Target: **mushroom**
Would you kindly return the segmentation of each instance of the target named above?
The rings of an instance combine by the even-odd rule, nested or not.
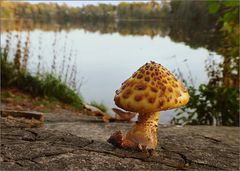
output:
[[[157,145],[157,136],[159,117],[159,112],[165,110],[177,108],[182,106],[188,103],[189,99],[189,95],[187,90],[181,81],[177,80],[174,75],[160,64],[151,61],[150,63],[147,63],[138,69],[130,78],[123,82],[120,89],[116,90],[116,94],[114,98],[115,104],[119,107],[127,111],[139,113],[138,118],[135,125],[130,129],[124,138],[121,131],[115,132],[108,140],[108,142],[118,147],[131,148],[138,148],[141,150],[154,150]]]

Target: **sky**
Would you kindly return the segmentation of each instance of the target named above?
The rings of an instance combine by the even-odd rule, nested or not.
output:
[[[54,2],[55,3],[61,4],[65,3],[70,6],[77,7],[85,5],[91,4],[95,5],[99,3],[103,3],[114,4],[114,5],[119,4],[119,3],[124,1],[125,2],[134,2],[134,0],[87,0],[89,1],[79,0],[63,1],[55,1],[57,0],[50,1],[44,0],[40,1],[30,0],[24,0],[24,2],[37,3],[43,2],[46,3]],[[142,2],[147,2],[147,0],[139,0]],[[20,1],[22,0],[18,0]]]

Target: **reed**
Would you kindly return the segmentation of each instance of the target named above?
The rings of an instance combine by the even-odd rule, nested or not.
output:
[[[21,34],[17,34],[16,36],[17,40],[17,45],[15,54],[14,59],[14,63],[17,68],[20,69],[21,61],[22,52],[21,45]]]
[[[26,71],[28,60],[29,56],[29,52],[30,38],[30,33],[28,30],[27,34],[24,48],[23,49],[23,57],[22,66],[21,67],[23,71]]]
[[[68,34],[66,33],[65,35],[63,49],[63,55],[62,62],[59,75],[60,79],[62,79],[64,74],[65,69],[66,55],[67,46]]]
[[[67,83],[69,71],[70,69],[70,64],[72,60],[73,54],[73,45],[71,45],[71,47],[68,58],[68,62],[66,63],[68,63],[67,66],[64,79],[64,82]]]
[[[40,52],[38,56],[39,63],[38,64],[38,73],[35,75],[31,74],[27,69],[27,64],[29,59],[30,33],[28,32],[23,47],[22,44],[22,36],[20,32],[16,36],[17,39],[16,50],[13,61],[9,61],[9,52],[11,39],[11,35],[9,32],[9,36],[7,36],[6,44],[4,48],[1,48],[0,61],[1,59],[1,87],[13,87],[26,92],[34,96],[38,96],[47,97],[58,100],[64,103],[69,104],[79,109],[83,109],[83,98],[76,89],[76,65],[72,66],[72,75],[69,81],[72,84],[70,85],[59,78],[56,74],[56,50],[53,50],[54,57],[53,55],[52,73],[41,73],[40,67],[40,63],[42,59],[41,51],[42,49],[42,37],[39,41],[39,50]],[[56,48],[57,39],[57,35],[55,34],[54,42],[52,47]],[[72,55],[72,49],[69,57],[68,69],[69,71]]]
[[[7,60],[8,55],[10,46],[11,46],[12,33],[8,30],[7,29],[6,43],[5,47],[3,49],[3,53],[7,55],[5,55],[3,56],[7,59],[4,60]]]
[[[40,70],[41,65],[42,55],[42,33],[39,34],[38,43],[38,60],[37,71],[37,75],[40,75],[40,72],[41,68]]]
[[[54,34],[54,40],[52,44],[53,54],[53,60],[51,68],[51,72],[52,74],[56,73],[56,60],[57,56],[56,53],[57,39],[57,31],[55,31]]]

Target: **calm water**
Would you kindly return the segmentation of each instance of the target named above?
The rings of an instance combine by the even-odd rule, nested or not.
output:
[[[182,42],[180,43],[173,42],[168,36],[156,36],[152,38],[146,35],[133,35],[129,34],[124,36],[116,32],[101,34],[98,32],[89,32],[80,28],[76,28],[69,31],[62,30],[58,32],[48,31],[37,29],[30,31],[30,56],[27,67],[32,73],[36,73],[40,54],[40,68],[41,72],[52,72],[51,67],[53,63],[55,53],[56,59],[56,69],[54,72],[59,75],[67,72],[67,67],[76,64],[77,68],[77,80],[81,81],[82,85],[80,91],[86,102],[90,102],[94,100],[98,102],[102,102],[107,105],[109,109],[109,113],[112,113],[111,108],[116,107],[113,100],[116,88],[117,90],[122,82],[128,78],[134,72],[145,63],[151,60],[160,63],[174,73],[178,73],[177,68],[183,74],[183,78],[189,81],[186,84],[196,86],[202,83],[207,83],[209,79],[205,70],[206,63],[209,58],[213,59],[217,62],[221,62],[223,58],[215,53],[211,52],[204,48],[193,49]],[[168,123],[176,113],[174,110],[161,112],[160,123]],[[12,38],[10,56],[14,55],[16,48],[16,37]],[[6,36],[6,32],[1,35],[2,48],[4,47]],[[26,38],[27,32],[21,32],[22,43],[23,45]],[[20,32],[12,32],[13,36]]]

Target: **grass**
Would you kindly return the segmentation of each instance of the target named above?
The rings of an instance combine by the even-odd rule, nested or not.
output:
[[[101,102],[102,103],[99,103],[95,101],[91,101],[90,105],[91,105],[99,109],[103,112],[107,112],[108,108]]]
[[[62,81],[52,74],[46,74],[38,76],[34,76],[32,75],[28,72],[24,70],[18,69],[20,68],[13,63],[8,61],[7,62],[7,57],[3,54],[1,52],[1,87],[4,88],[14,87],[19,89],[25,92],[29,93],[34,96],[49,97],[47,98],[54,99],[59,100],[59,101],[64,103],[69,104],[79,109],[83,109],[83,98],[77,94],[77,92],[70,88],[64,83]]]
[[[41,112],[46,113],[51,112],[55,112],[59,110],[64,109],[78,113],[79,112],[81,112],[82,111],[72,106],[65,103],[63,103],[58,100],[51,98],[53,99],[50,99],[47,97],[32,96],[30,93],[24,92],[19,89],[15,88],[2,88],[1,91],[1,102],[4,103],[7,108],[9,108],[19,110],[29,110]]]

